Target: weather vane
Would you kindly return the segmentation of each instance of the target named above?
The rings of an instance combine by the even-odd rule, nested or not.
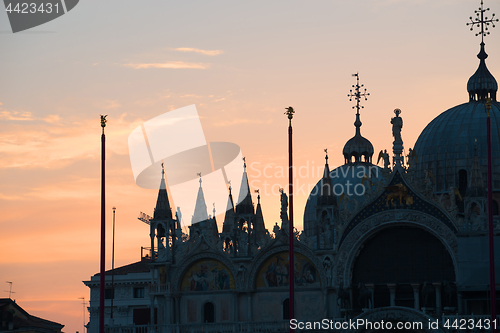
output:
[[[364,87],[364,85],[363,84],[359,85],[359,73],[351,74],[357,78],[357,82],[356,85],[352,85],[353,89],[354,87],[354,94],[352,89],[351,88],[349,95],[348,93],[349,101],[353,101],[352,100],[353,97],[356,101],[356,105],[351,108],[356,108],[357,110],[357,114],[359,114],[359,109],[364,107],[360,105],[361,96],[362,97],[364,97],[366,102],[368,95],[369,97],[370,93],[367,93],[367,89],[365,88],[363,93],[360,92],[360,88]]]
[[[201,177],[200,178],[199,180],[200,184],[200,188],[201,186],[202,181],[201,176],[201,172],[199,172],[198,174],[197,172],[197,176]]]
[[[104,127],[106,126],[107,118],[106,120],[107,115],[100,115],[101,124],[103,135],[104,133]]]
[[[482,41],[483,42],[485,36],[490,34],[488,27],[491,22],[493,28],[495,26],[494,22],[498,22],[500,19],[494,19],[495,14],[492,12],[492,16],[489,20],[488,17],[484,16],[484,13],[490,10],[490,8],[483,9],[483,1],[481,0],[481,7],[474,11],[476,16],[473,20],[473,16],[469,17],[471,22],[465,24],[468,26],[471,26],[470,30],[473,31],[474,26],[480,27],[480,32],[476,33],[475,36],[481,35]]]
[[[291,121],[295,112],[293,108],[294,107],[289,106],[289,107],[284,109],[288,110],[283,114],[285,114],[288,116],[290,127],[291,125]]]

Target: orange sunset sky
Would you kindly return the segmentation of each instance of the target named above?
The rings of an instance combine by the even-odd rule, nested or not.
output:
[[[8,297],[9,281],[13,282],[13,298],[30,313],[66,325],[64,332],[83,331],[81,296],[88,301],[89,292],[82,282],[99,271],[100,215],[100,114],[108,114],[107,137],[107,268],[111,268],[111,207],[117,206],[116,247],[116,267],[140,260],[140,247],[149,245],[149,227],[136,219],[140,211],[152,215],[158,191],[139,188],[134,182],[128,152],[127,139],[131,131],[145,121],[174,109],[196,103],[207,140],[238,143],[247,161],[251,189],[261,188],[264,217],[269,230],[279,219],[279,195],[263,189],[265,182],[278,188],[287,185],[287,174],[280,171],[287,166],[287,121],[284,111],[290,104],[297,111],[294,120],[294,164],[303,171],[296,177],[295,224],[301,231],[305,203],[309,191],[321,177],[325,147],[329,150],[331,168],[343,164],[342,147],[354,134],[354,111],[347,95],[355,81],[351,74],[358,72],[370,95],[361,112],[361,133],[373,143],[376,153],[383,149],[392,150],[391,118],[395,108],[401,108],[404,122],[402,134],[406,151],[413,146],[419,134],[432,119],[448,108],[467,101],[466,82],[478,67],[479,39],[464,25],[481,3],[477,0],[374,0],[176,1],[82,0],[72,11],[53,21],[20,33],[12,34],[4,9],[0,10],[0,284],[1,297]],[[500,79],[500,31],[497,27],[486,39],[487,66]],[[485,6],[500,15],[500,0],[485,0]]]

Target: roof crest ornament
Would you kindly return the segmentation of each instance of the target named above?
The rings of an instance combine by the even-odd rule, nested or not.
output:
[[[484,37],[490,34],[488,27],[491,22],[493,28],[495,26],[494,22],[498,22],[500,20],[494,18],[496,14],[492,13],[492,16],[489,20],[488,17],[484,16],[484,13],[490,10],[490,8],[483,9],[483,0],[481,0],[481,7],[474,11],[477,17],[473,18],[471,15],[469,18],[471,22],[465,24],[468,26],[471,26],[470,30],[473,31],[474,26],[480,27],[480,32],[476,33],[475,36],[481,35],[481,43],[484,43]]]
[[[484,15],[491,8],[483,8],[483,1],[481,0],[481,7],[475,10],[476,18],[470,17],[469,16],[470,22],[465,24],[470,27],[471,32],[475,27],[479,28],[479,32],[474,35],[478,36],[481,35],[480,51],[477,55],[478,59],[480,59],[480,63],[478,68],[474,74],[469,79],[467,85],[467,90],[469,94],[469,101],[480,101],[484,102],[487,98],[490,98],[496,102],[496,94],[498,89],[498,85],[493,75],[489,71],[484,60],[489,56],[485,51],[484,37],[490,34],[488,30],[489,25],[495,27],[494,21],[498,23],[499,19],[494,19],[495,15],[493,12],[491,19]]]
[[[367,89],[365,88],[363,93],[360,92],[360,88],[364,88],[364,84],[359,85],[359,73],[355,73],[357,74],[352,74],[352,76],[356,77],[357,81],[356,85],[352,85],[353,89],[354,87],[354,94],[352,89],[351,88],[349,95],[348,93],[349,100],[350,102],[354,98],[356,101],[356,105],[351,108],[356,108],[357,110],[357,114],[359,114],[359,110],[360,108],[364,108],[364,106],[361,106],[360,103],[361,97],[364,97],[366,102],[368,95],[369,97],[370,93],[367,93]]]
[[[351,108],[356,109],[356,120],[354,124],[356,128],[356,135],[360,134],[360,127],[362,126],[362,122],[360,120],[360,115],[359,110],[365,107],[360,105],[361,98],[364,97],[365,101],[367,100],[367,96],[371,95],[369,94],[371,93],[367,93],[367,89],[365,88],[363,93],[361,93],[360,88],[364,88],[364,85],[359,83],[359,73],[355,73],[357,74],[352,74],[352,76],[356,77],[357,81],[356,85],[351,85],[354,89],[354,93],[352,89],[351,89],[349,95],[348,93],[349,100],[350,102],[354,98],[356,101],[356,105]]]

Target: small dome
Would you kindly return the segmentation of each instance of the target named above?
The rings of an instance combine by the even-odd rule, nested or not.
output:
[[[469,79],[467,85],[467,89],[469,93],[469,101],[482,101],[487,98],[491,98],[492,100],[496,100],[496,94],[498,89],[498,85],[496,80],[493,76],[489,71],[486,65],[485,60],[488,56],[484,49],[484,43],[481,43],[481,48],[480,53],[476,56],[480,59],[480,63],[476,71]]]
[[[362,124],[359,117],[359,112],[356,115],[356,120],[354,124],[356,128],[356,132],[354,137],[347,141],[343,149],[343,153],[345,160],[345,164],[364,162],[371,163],[374,150],[373,146],[369,140],[363,137],[360,133],[360,128]],[[364,157],[362,160],[362,156]]]
[[[347,164],[353,162],[351,157],[354,157],[354,162],[371,162],[373,153],[374,155],[374,150],[373,146],[369,140],[360,135],[356,134],[355,136],[348,141],[345,145],[343,149],[343,154]],[[361,156],[365,156],[362,161]]]

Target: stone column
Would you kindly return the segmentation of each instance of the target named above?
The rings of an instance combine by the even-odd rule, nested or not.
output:
[[[179,324],[181,323],[180,318],[180,296],[176,296],[178,297],[175,297],[176,309],[175,308],[176,319],[176,323]]]
[[[420,284],[418,283],[414,283],[416,284],[411,284],[412,289],[413,287],[414,299],[414,309],[418,311],[420,310],[420,297],[419,293],[420,289]]]
[[[154,307],[154,302],[155,296],[150,296],[150,325],[154,325],[154,312],[155,314]]]
[[[324,318],[329,318],[328,313],[328,289],[325,288],[323,291],[324,313],[323,319]]]
[[[390,293],[390,306],[395,306],[396,287],[396,284],[394,283],[390,283],[386,285],[388,286]]]
[[[374,292],[375,284],[373,283],[368,283],[364,285],[366,286],[366,287],[371,293],[371,298],[370,296],[371,302],[371,304],[370,305],[372,309],[375,308],[374,301]]]
[[[250,322],[254,321],[253,320],[252,311],[252,298],[251,293],[248,293],[247,299],[248,315],[247,321]]]
[[[441,283],[433,283],[434,289],[435,287],[436,297],[436,314],[438,317],[441,316],[442,311],[441,292]]]
[[[233,294],[233,304],[234,302],[233,311],[234,311],[233,316],[233,322],[237,323],[239,318],[239,299],[238,294],[239,293],[235,292]]]
[[[458,314],[460,315],[464,314],[463,307],[463,296],[461,292],[458,292],[457,295],[457,300]]]
[[[167,301],[166,304],[167,304],[166,309],[165,324],[172,324],[174,323],[173,316],[174,312],[173,299],[171,294],[170,294],[166,296]]]

